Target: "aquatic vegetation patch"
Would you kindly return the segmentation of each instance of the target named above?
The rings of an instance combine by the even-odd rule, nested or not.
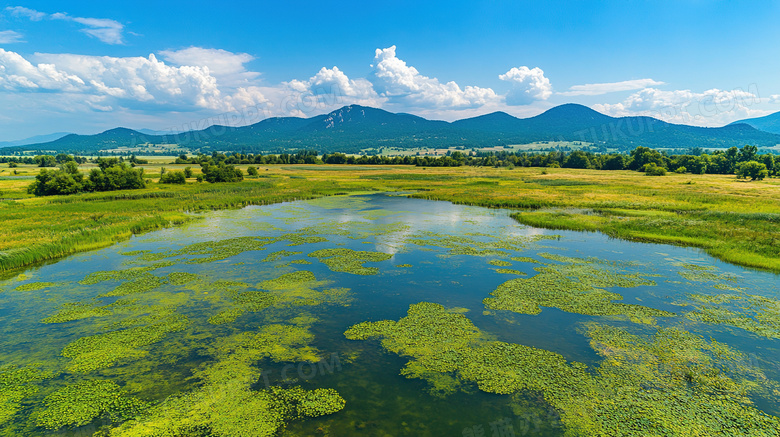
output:
[[[136,276],[136,279],[121,284],[111,291],[98,295],[98,297],[127,296],[133,294],[138,294],[148,292],[161,286],[168,282],[156,276],[149,273],[144,272]]]
[[[136,398],[129,396],[116,383],[106,380],[90,380],[76,383],[60,389],[46,397],[44,401],[45,409],[39,415],[37,419],[38,425],[48,429],[56,430],[65,426],[82,426],[88,424],[94,419],[105,414],[115,421],[122,421],[136,416],[148,407],[147,403]]]
[[[194,374],[204,382],[201,387],[183,395],[173,396],[153,407],[143,416],[125,423],[109,432],[110,437],[170,436],[203,435],[223,437],[274,437],[289,421],[332,414],[344,409],[345,401],[336,390],[327,388],[305,390],[297,386],[289,388],[273,387],[261,390],[252,390],[251,385],[261,377],[261,370],[253,366],[257,359],[263,357],[277,361],[303,361],[314,363],[318,361],[317,350],[308,345],[314,339],[307,326],[274,324],[261,327],[258,331],[238,334],[217,340],[211,351],[216,361],[205,366]]]
[[[369,262],[380,262],[392,258],[392,255],[380,252],[362,251],[357,251],[345,248],[336,248],[332,249],[324,249],[313,252],[307,256],[316,258],[328,266],[332,271],[339,272],[344,272],[359,275],[375,275],[380,271],[375,267],[366,267],[362,264]]]
[[[538,315],[543,307],[554,307],[567,312],[588,315],[611,316],[624,315],[633,321],[643,323],[652,322],[654,317],[667,317],[675,315],[669,312],[638,305],[612,302],[622,299],[622,295],[594,287],[590,282],[602,282],[601,278],[588,276],[583,282],[576,281],[567,276],[568,268],[563,272],[553,267],[536,267],[539,273],[529,278],[512,279],[502,284],[492,292],[490,297],[483,300],[484,307],[494,310],[506,310],[524,314]]]
[[[195,243],[178,250],[158,253],[146,253],[140,257],[141,260],[152,261],[176,257],[197,256],[194,258],[188,258],[185,262],[189,264],[206,263],[226,259],[248,251],[257,251],[264,250],[266,245],[276,242],[273,238],[265,237],[237,237],[223,240]]]
[[[739,294],[725,294],[715,295],[693,294],[687,296],[695,303],[693,311],[686,313],[686,317],[691,320],[712,325],[724,325],[739,328],[756,334],[763,337],[780,339],[780,300],[760,296],[741,293]]]
[[[284,257],[287,257],[301,254],[304,252],[298,252],[282,250],[278,251],[268,254],[261,262],[272,262],[277,261]]]
[[[102,368],[110,367],[121,359],[130,358],[138,358],[146,353],[140,348],[161,341],[167,334],[185,329],[189,322],[185,316],[179,315],[172,315],[164,311],[159,315],[151,315],[146,319],[151,323],[141,326],[136,326],[128,328],[80,338],[67,345],[62,351],[61,355],[72,360],[67,367],[70,372],[85,373]]]
[[[21,409],[23,400],[33,395],[38,392],[38,388],[37,383],[54,376],[54,374],[34,366],[18,367],[9,365],[0,367],[0,426],[10,421],[15,414]]]
[[[271,290],[279,290],[295,288],[304,286],[311,287],[317,282],[315,275],[309,271],[302,270],[285,274],[274,279],[263,281],[257,284],[257,288]]]
[[[395,266],[398,268],[409,268],[414,267],[410,264],[400,264]]]
[[[559,413],[568,435],[644,436],[649,435],[691,435],[693,431],[706,435],[769,435],[780,426],[780,419],[766,414],[752,406],[747,394],[768,382],[760,371],[738,366],[744,356],[727,346],[675,328],[660,329],[651,337],[635,335],[623,329],[594,323],[588,324],[585,333],[591,340],[591,345],[605,360],[594,370],[581,363],[568,361],[559,354],[523,345],[487,340],[465,316],[446,311],[441,305],[424,302],[411,306],[406,316],[397,321],[362,322],[348,329],[344,335],[351,340],[379,339],[386,350],[411,358],[401,371],[402,376],[426,380],[434,393],[445,395],[464,388],[463,384],[476,384],[481,391],[499,394],[539,392]]]
[[[14,289],[17,291],[27,292],[28,291],[36,291],[52,287],[57,285],[57,283],[51,282],[32,282],[34,283],[29,283],[18,286]]]
[[[720,282],[725,281],[732,282],[736,282],[737,278],[735,276],[728,274],[717,274],[718,269],[713,266],[705,266],[689,263],[678,263],[677,266],[682,267],[682,270],[678,271],[679,275],[690,281],[697,282]]]
[[[116,310],[136,303],[136,300],[120,299],[110,304],[104,305],[100,301],[65,303],[59,308],[58,312],[44,319],[40,321],[47,324],[56,323],[62,323],[94,317],[103,317],[113,315]]]
[[[524,272],[512,269],[495,269],[496,272],[502,274],[511,274],[520,276],[524,276],[528,275]]]
[[[167,282],[173,285],[180,286],[203,280],[202,276],[197,274],[185,272],[171,272],[167,277]]]
[[[511,257],[510,259],[513,261],[519,262],[530,263],[540,263],[540,261],[530,257]]]
[[[79,282],[79,284],[86,285],[92,285],[107,281],[128,281],[137,279],[152,270],[162,267],[161,265],[151,265],[153,266],[136,267],[120,270],[93,272]]]
[[[507,267],[512,266],[512,263],[506,261],[500,260],[494,260],[496,259],[488,261],[489,265],[501,267]]]

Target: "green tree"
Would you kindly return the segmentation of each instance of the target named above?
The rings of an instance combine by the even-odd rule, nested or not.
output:
[[[247,173],[249,176],[256,177],[258,176],[258,172],[256,167],[252,166],[249,166],[247,169]]]
[[[736,174],[738,179],[741,178],[748,178],[748,177],[752,180],[762,180],[769,175],[765,164],[754,161],[749,161],[741,164],[738,166]]]
[[[184,174],[186,178],[192,178],[193,176],[193,172],[191,168],[192,167],[186,167],[184,170]]]
[[[166,184],[186,184],[186,177],[184,172],[180,171],[170,171],[162,175],[159,180],[159,183]]]

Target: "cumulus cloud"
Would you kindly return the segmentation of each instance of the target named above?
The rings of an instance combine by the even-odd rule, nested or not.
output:
[[[205,109],[229,111],[244,106],[262,103],[266,100],[259,88],[251,86],[222,90],[218,85],[217,79],[209,73],[208,68],[199,66],[171,66],[157,59],[153,54],[148,57],[126,57],[90,56],[70,54],[35,54],[36,65],[16,53],[0,49],[0,89],[15,92],[29,92],[68,93],[88,97],[87,102],[96,110],[109,110],[117,105],[129,108],[186,111]]]
[[[535,101],[548,99],[552,94],[552,87],[549,79],[544,76],[543,70],[537,67],[530,69],[524,65],[520,67],[515,67],[503,74],[499,75],[499,79],[510,82],[514,85],[506,97],[506,104],[512,106],[521,106],[530,104]]]
[[[352,80],[342,71],[337,66],[330,69],[324,67],[306,81],[294,80],[284,83],[291,91],[298,94],[297,99],[302,101],[309,98],[311,102],[318,103],[321,108],[326,108],[354,104],[373,106],[378,106],[385,100],[376,93],[371,82],[363,78]]]
[[[669,91],[652,88],[646,88],[632,94],[623,101],[615,104],[597,104],[592,107],[596,110],[614,116],[635,116],[639,115],[650,116],[674,123],[710,126],[722,125],[737,119],[766,115],[769,112],[755,107],[762,101],[756,91],[738,89],[730,90],[711,89],[699,93],[688,90],[673,90]]]
[[[573,96],[586,95],[590,96],[595,95],[600,95],[614,92],[638,90],[653,86],[663,85],[664,82],[657,81],[649,79],[639,79],[616,82],[608,83],[599,83],[570,86],[569,91],[559,93],[560,95]]]
[[[396,45],[383,49],[376,49],[373,67],[369,80],[378,94],[392,103],[398,103],[417,108],[472,108],[481,106],[500,99],[492,89],[473,86],[460,87],[456,82],[441,83],[438,79],[421,75],[418,70],[396,56]]]
[[[177,66],[196,66],[208,68],[209,73],[219,79],[220,83],[224,85],[237,86],[248,85],[259,77],[260,73],[247,70],[245,64],[254,60],[254,57],[246,53],[235,53],[220,49],[213,49],[197,47],[191,47],[180,50],[166,50],[159,52],[163,59]]]
[[[5,31],[0,31],[0,44],[6,44],[24,42],[22,39],[23,37],[21,33],[11,30],[7,30]]]
[[[115,45],[124,43],[123,37],[124,25],[112,19],[98,18],[73,17],[66,13],[60,12],[49,14],[28,8],[17,6],[6,8],[13,16],[27,18],[33,21],[40,21],[46,18],[53,20],[59,20],[73,22],[86,26],[80,31],[105,43]]]
[[[780,103],[780,95],[771,95],[769,98],[769,103]]]

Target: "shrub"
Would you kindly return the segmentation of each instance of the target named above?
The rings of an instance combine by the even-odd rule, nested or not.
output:
[[[654,163],[650,163],[646,164],[640,169],[648,176],[662,176],[666,175],[666,168],[658,166]]]
[[[675,173],[682,174],[686,173],[687,172],[687,168],[683,166],[679,166],[675,171]]]
[[[253,166],[249,166],[247,169],[247,174],[250,176],[257,177],[258,175],[258,173],[257,168],[256,168]]]
[[[768,171],[766,166],[764,163],[760,163],[756,161],[749,161],[740,164],[736,172],[737,178],[748,178],[748,177],[752,180],[762,180],[768,176]]]
[[[191,167],[186,167],[184,170],[184,174],[186,178],[191,178],[193,177],[193,173]]]
[[[160,176],[159,183],[166,184],[186,184],[186,176],[184,172],[180,171],[170,171]]]

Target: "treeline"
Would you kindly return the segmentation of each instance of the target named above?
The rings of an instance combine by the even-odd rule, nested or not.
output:
[[[121,190],[126,189],[140,189],[146,186],[143,169],[134,168],[116,158],[99,158],[95,161],[99,168],[93,168],[87,176],[81,173],[75,160],[65,161],[58,170],[49,170],[45,168],[40,171],[35,180],[28,188],[28,193],[38,196],[69,194],[84,192]]]
[[[320,155],[314,150],[301,151],[294,154],[258,155],[238,153],[226,154],[214,152],[211,156],[202,154],[192,157],[183,155],[176,159],[175,164],[239,165],[308,164],[382,165],[412,165],[424,167],[446,167],[469,166],[496,167],[552,167],[609,170],[633,170],[661,176],[667,172],[702,174],[740,174],[740,168],[755,167],[756,179],[768,176],[778,176],[780,172],[780,158],[768,153],[759,155],[757,146],[747,145],[740,149],[733,147],[725,150],[705,153],[700,149],[692,149],[690,154],[669,154],[645,147],[637,147],[628,154],[616,153],[599,153],[577,150],[569,152],[558,150],[543,153],[535,152],[507,151],[466,153],[452,150],[443,156],[413,156],[393,157],[373,155],[356,156],[337,153]]]

